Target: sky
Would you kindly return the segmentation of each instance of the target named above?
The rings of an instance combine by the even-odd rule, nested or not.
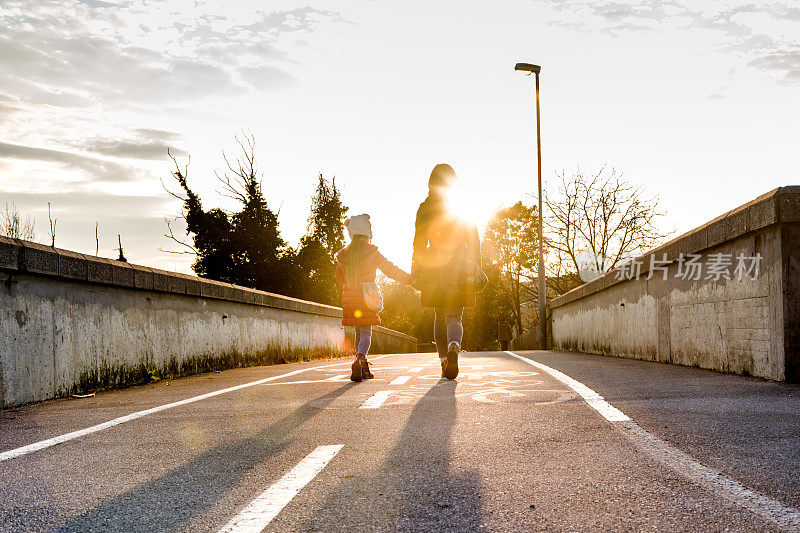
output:
[[[237,207],[222,195],[214,173],[224,168],[223,152],[236,155],[235,136],[246,130],[254,135],[264,192],[287,241],[296,244],[306,228],[310,200],[319,173],[335,179],[352,214],[367,212],[372,216],[374,241],[388,257],[403,267],[409,267],[415,211],[425,196],[428,175],[435,164],[446,161],[456,169],[465,195],[465,208],[483,225],[495,210],[520,200],[536,201],[536,147],[533,80],[513,71],[516,61],[540,63],[543,172],[546,190],[559,172],[613,167],[662,203],[661,229],[683,233],[776,187],[800,183],[800,6],[795,2],[505,0],[496,2],[411,0],[283,1],[86,0],[0,1],[0,209],[8,201],[36,219],[37,240],[49,243],[47,203],[51,203],[58,247],[94,254],[97,223],[100,256],[115,257],[118,233],[130,262],[190,273],[192,257],[170,254],[164,218],[175,218],[181,204],[165,192],[173,166],[166,153],[168,147],[181,165],[189,164],[189,182],[208,207]]]

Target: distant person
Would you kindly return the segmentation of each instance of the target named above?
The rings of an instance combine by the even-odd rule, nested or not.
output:
[[[387,276],[401,283],[411,284],[411,276],[393,264],[381,254],[376,246],[371,243],[372,231],[369,214],[361,214],[347,219],[344,223],[352,242],[336,254],[337,263],[335,273],[336,281],[343,286],[342,297],[343,325],[355,327],[355,340],[356,358],[351,367],[351,380],[355,382],[373,378],[366,356],[370,348],[372,327],[381,323],[379,314],[383,307],[383,302],[376,282],[376,270],[380,269]]]
[[[500,343],[501,350],[507,351],[509,347],[509,343],[513,338],[512,328],[510,324],[504,320],[498,321],[498,339]]]
[[[415,287],[421,290],[422,307],[434,307],[434,337],[442,368],[442,377],[452,380],[458,376],[458,355],[461,350],[463,334],[462,316],[464,306],[475,306],[477,292],[485,286],[486,278],[481,269],[480,241],[476,225],[458,217],[455,211],[462,206],[450,205],[452,189],[457,179],[455,171],[449,164],[438,164],[432,170],[428,185],[428,196],[419,208],[416,217],[412,262],[412,274],[415,280]]]

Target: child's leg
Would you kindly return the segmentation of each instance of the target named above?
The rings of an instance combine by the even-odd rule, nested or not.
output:
[[[371,344],[371,338],[372,326],[360,326],[356,328],[356,336],[357,340],[356,345],[356,350],[358,354],[367,355]]]
[[[361,346],[364,340],[362,334],[363,326],[355,326],[355,342],[356,358],[351,367],[351,375],[350,379],[355,382],[361,382],[364,378],[364,368],[369,368],[365,358],[365,352],[361,352]],[[367,349],[369,346],[369,337],[367,340]]]

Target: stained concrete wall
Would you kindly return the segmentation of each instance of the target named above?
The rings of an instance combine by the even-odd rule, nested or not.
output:
[[[352,334],[341,325],[341,309],[185,275],[93,257],[22,241],[0,238],[0,405],[9,406],[81,392],[145,382],[153,376],[164,378],[217,369],[338,355],[352,351]],[[385,328],[376,328],[373,346],[375,353],[414,352],[417,339]]]
[[[800,378],[800,303],[800,186],[776,189],[685,234],[643,256],[642,275],[637,279],[628,279],[615,270],[552,301],[552,343],[555,348],[688,365],[779,380],[796,381]],[[734,271],[737,255],[761,256],[758,275],[706,280],[706,269],[701,280],[684,279],[678,274],[680,254],[701,254],[700,262],[707,266],[715,254],[732,254]],[[666,253],[667,271],[650,271],[650,253],[660,260]]]

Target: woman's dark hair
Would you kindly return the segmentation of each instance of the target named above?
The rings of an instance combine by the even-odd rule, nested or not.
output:
[[[428,186],[430,190],[440,190],[449,188],[456,179],[456,174],[453,168],[448,164],[437,164],[433,169],[430,176]]]
[[[358,234],[352,237],[351,243],[348,247],[346,274],[346,282],[349,287],[359,287],[359,273],[360,261],[363,255],[363,250],[368,242],[369,240],[367,236]]]

